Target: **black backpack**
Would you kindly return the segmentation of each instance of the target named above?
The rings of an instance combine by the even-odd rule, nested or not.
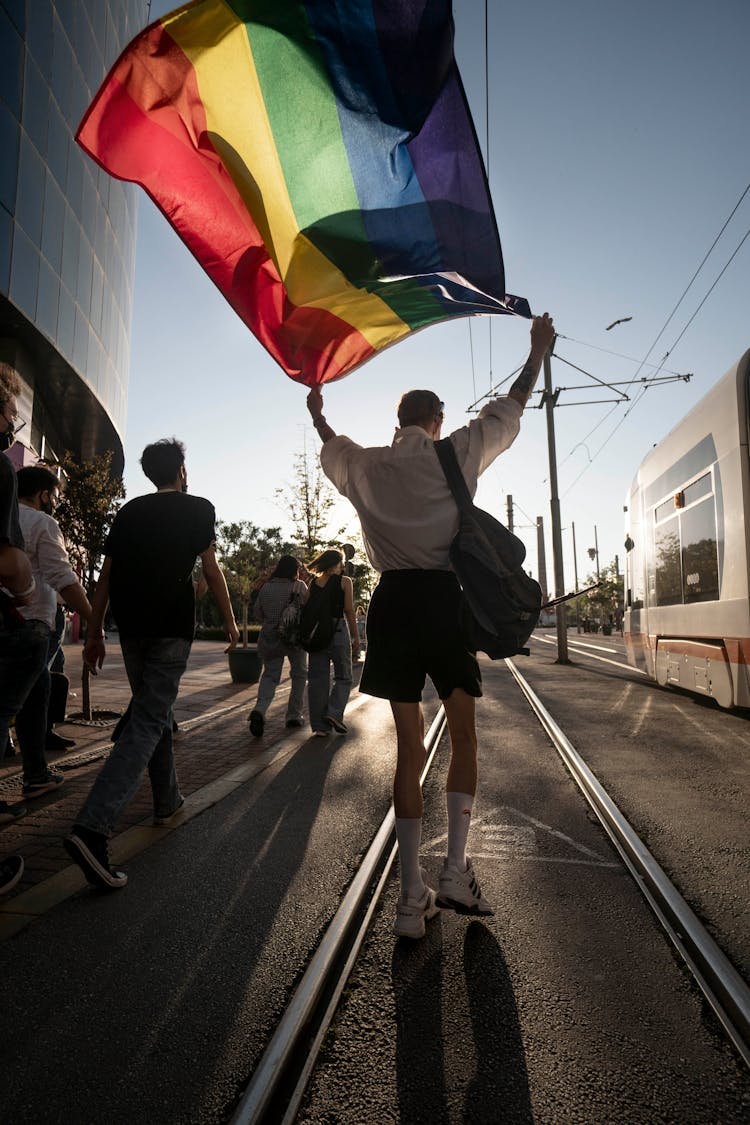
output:
[[[333,638],[338,622],[332,611],[332,600],[334,589],[340,589],[340,585],[335,583],[332,576],[323,588],[314,581],[310,584],[307,601],[302,608],[300,616],[298,644],[308,652],[320,651],[327,647]]]
[[[494,517],[474,505],[450,440],[446,438],[435,443],[435,448],[448,484],[459,508],[460,520],[459,529],[450,547],[450,562],[462,588],[462,625],[467,645],[471,651],[484,651],[492,660],[529,652],[526,643],[538,621],[542,603],[541,586],[521,568],[526,554],[524,544]]]

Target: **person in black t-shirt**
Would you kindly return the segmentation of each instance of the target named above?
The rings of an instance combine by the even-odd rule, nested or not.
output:
[[[224,577],[215,556],[215,511],[209,500],[188,495],[183,444],[165,439],[146,447],[140,464],[158,492],[131,500],[117,513],[105,545],[105,559],[96,590],[83,658],[95,673],[105,659],[103,621],[109,603],[118,629],[125,666],[133,694],[130,718],[95,783],[64,846],[90,882],[112,889],[126,885],[127,875],[110,868],[107,841],[118,818],[139,787],[144,770],[148,767],[156,824],[167,824],[184,804],[175,772],[172,742],[173,707],[195,631],[194,563],[199,555],[204,576],[224,619],[229,649],[235,646],[239,636]]]

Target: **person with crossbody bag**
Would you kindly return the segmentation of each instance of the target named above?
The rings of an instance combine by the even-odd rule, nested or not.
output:
[[[338,549],[328,549],[306,566],[314,576],[309,586],[307,603],[302,613],[301,642],[309,653],[308,700],[312,735],[323,737],[334,732],[341,734],[347,733],[344,715],[352,684],[352,655],[359,653],[359,640],[353,602],[353,585],[351,579],[343,574],[344,556]],[[333,668],[333,686],[330,681],[331,664]]]
[[[263,664],[256,702],[248,718],[250,733],[255,737],[262,737],[264,730],[266,713],[274,697],[280,679],[285,657],[290,665],[291,689],[287,705],[286,724],[288,728],[302,728],[304,721],[304,694],[307,677],[307,655],[288,626],[296,610],[300,611],[307,599],[307,587],[299,578],[300,564],[292,555],[283,555],[257,595],[254,608],[255,617],[262,625],[258,640],[258,652]]]
[[[478,916],[494,913],[481,888],[466,850],[477,785],[477,745],[474,701],[482,694],[480,668],[462,625],[462,590],[451,564],[450,550],[459,528],[459,511],[435,451],[444,420],[444,404],[433,390],[412,390],[403,395],[398,408],[399,427],[390,446],[362,447],[345,435],[337,435],[324,417],[322,390],[316,386],[308,394],[307,406],[322,442],[321,465],[327,477],[357,511],[370,564],[381,576],[368,608],[366,657],[359,691],[389,700],[396,728],[397,750],[394,797],[401,888],[393,930],[398,937],[422,938],[428,921],[443,908]],[[507,395],[490,400],[475,418],[449,435],[470,499],[475,493],[479,476],[514,440],[520,428],[520,419],[555,333],[552,320],[547,314],[532,319],[530,357]],[[451,758],[446,785],[447,853],[435,890],[429,885],[427,873],[420,863],[423,802],[419,780],[425,759],[423,716],[420,703],[428,675],[445,707],[451,739]]]

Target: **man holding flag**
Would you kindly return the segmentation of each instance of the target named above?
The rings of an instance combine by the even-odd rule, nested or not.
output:
[[[459,626],[460,587],[450,567],[449,547],[458,529],[458,512],[433,446],[441,435],[445,405],[433,391],[415,390],[404,394],[398,408],[399,427],[391,446],[363,448],[344,435],[337,436],[323,415],[323,396],[318,386],[309,392],[307,405],[322,443],[321,466],[338,491],[349,499],[358,513],[368,557],[381,577],[370,604],[367,626],[367,654],[359,690],[390,701],[396,729],[397,751],[394,796],[401,883],[394,934],[412,938],[424,937],[425,923],[444,907],[475,916],[494,913],[481,891],[466,849],[477,781],[477,747],[474,700],[481,695],[481,675],[475,654],[468,651]],[[545,354],[555,336],[552,320],[547,313],[531,322],[531,354],[508,394],[488,401],[477,418],[449,435],[471,494],[475,493],[479,475],[513,442],[519,430],[520,417],[534,387]],[[440,876],[438,894],[427,885],[419,860],[423,805],[419,778],[425,762],[424,731],[420,702],[426,676],[430,676],[445,707],[451,742],[451,758],[447,781],[448,853]]]

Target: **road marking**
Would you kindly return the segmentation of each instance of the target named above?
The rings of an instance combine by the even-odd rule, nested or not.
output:
[[[633,689],[633,683],[626,683],[625,689],[622,693],[618,701],[612,705],[610,709],[612,713],[621,711],[626,705],[630,703],[630,699]]]
[[[621,863],[611,861],[596,851],[549,825],[511,806],[497,806],[472,819],[472,830],[475,846],[469,848],[473,859],[493,859],[510,858],[514,860],[545,863],[561,863],[618,869]],[[545,836],[552,837],[556,844],[575,850],[580,854],[576,857],[540,854],[539,843]],[[423,842],[422,854],[444,855],[447,838],[446,833]],[[526,824],[519,824],[508,821],[508,816],[522,819]]]
[[[640,674],[644,676],[648,674],[640,669],[624,663],[620,661],[613,661],[606,657],[597,656],[580,648],[575,647],[575,642],[571,642],[568,647],[580,654],[612,665],[623,670]],[[556,640],[548,639],[544,637],[533,637],[533,639],[547,644],[556,644]],[[605,650],[608,651],[618,651],[616,650]]]
[[[704,727],[695,719],[684,711],[682,707],[673,702],[672,706],[685,720],[700,732],[701,737],[708,737],[723,746],[725,741],[724,737],[717,735]]]
[[[621,650],[601,645],[594,645],[578,640],[569,643],[576,644],[584,647],[593,649],[596,651],[608,652],[616,654],[620,652]],[[547,635],[544,639],[551,639],[555,644],[557,640],[556,636],[551,638]]]
[[[639,716],[631,733],[631,737],[635,737],[639,735],[642,726],[647,717],[652,705],[652,696],[648,695],[643,705]]]

